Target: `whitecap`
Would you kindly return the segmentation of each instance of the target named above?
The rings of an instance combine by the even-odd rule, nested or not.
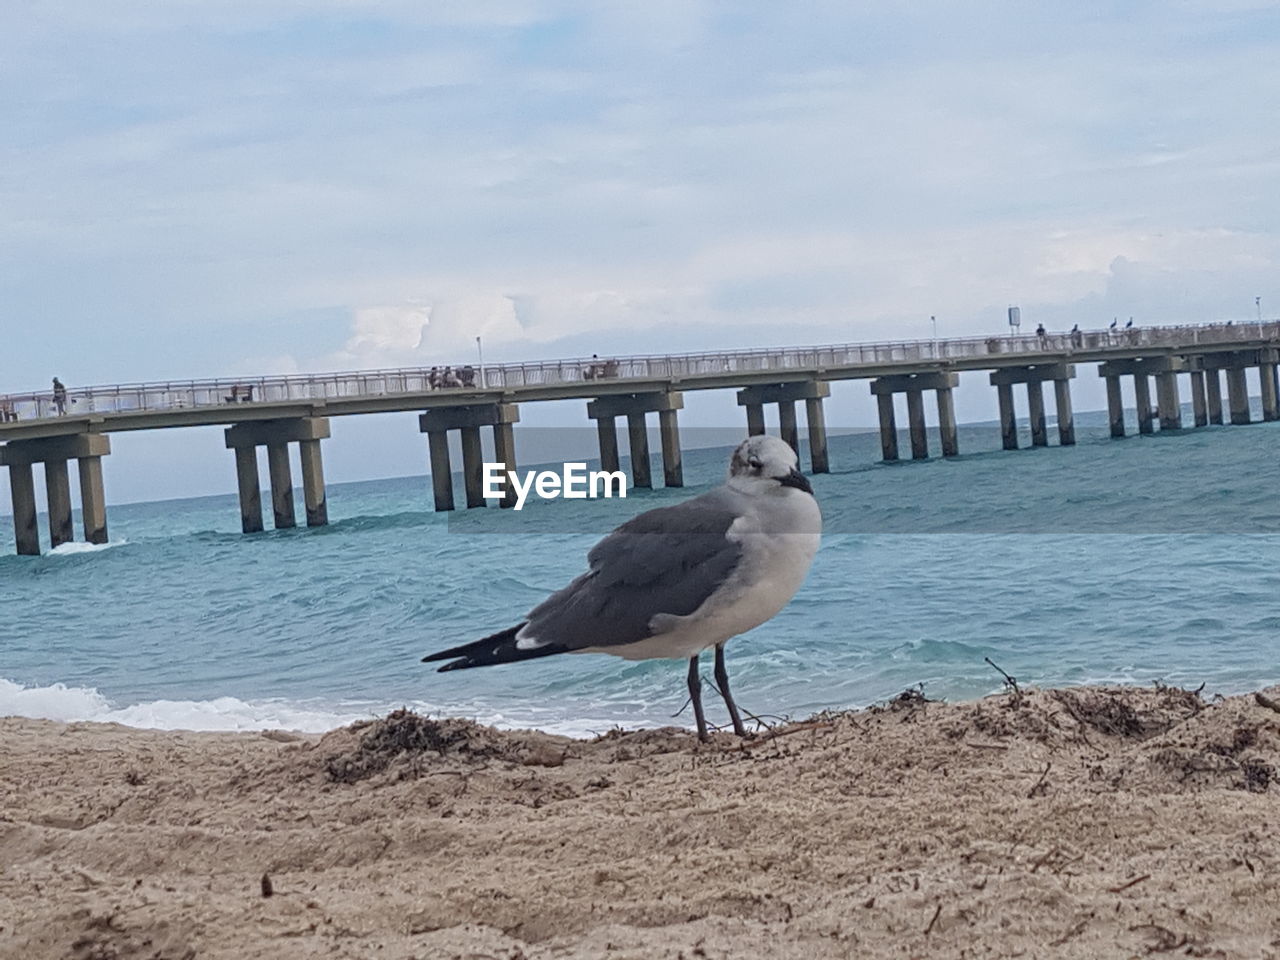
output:
[[[322,732],[372,716],[370,711],[343,710],[324,705],[272,700],[246,701],[233,697],[221,697],[204,701],[163,699],[127,705],[115,705],[95,689],[57,683],[40,687],[28,687],[0,677],[0,716],[14,716],[70,722],[83,721],[114,723],[149,729],[208,731],[231,731],[285,729],[306,732]]]
[[[121,539],[104,544],[96,544],[74,541],[63,543],[49,551],[45,556],[71,556],[101,552],[116,547],[127,545],[129,541]]]
[[[115,704],[96,689],[57,683],[46,686],[26,686],[0,677],[0,717],[20,717],[68,722],[116,723],[142,729],[230,732],[279,729],[318,734],[359,721],[381,716],[403,707],[427,716],[460,716],[502,729],[538,729],[550,733],[579,738],[603,734],[623,721],[628,728],[658,726],[654,721],[640,717],[610,717],[607,710],[597,716],[566,718],[551,711],[534,708],[505,714],[474,702],[444,710],[438,704],[416,701],[390,703],[302,701],[280,699],[246,700],[228,696],[205,700],[156,700],[124,705]]]

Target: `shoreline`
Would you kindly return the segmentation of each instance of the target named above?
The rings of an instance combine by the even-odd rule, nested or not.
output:
[[[319,735],[283,732],[199,733],[11,718],[0,721],[0,955],[28,958],[505,957],[802,957],[968,955],[1089,957],[1169,952],[1214,957],[1280,957],[1280,845],[1275,800],[1280,788],[1280,689],[1210,701],[1178,688],[1094,687],[1000,693],[974,702],[940,703],[907,692],[879,708],[820,715],[744,742],[723,733],[704,746],[682,728],[614,731],[590,741],[397,714]]]

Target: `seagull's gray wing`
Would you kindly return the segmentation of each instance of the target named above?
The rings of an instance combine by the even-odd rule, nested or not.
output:
[[[741,511],[734,509],[734,495],[723,487],[683,503],[648,511],[633,518],[597,543],[588,555],[589,570],[533,609],[519,635],[523,643],[551,644],[569,650],[630,644],[652,636],[651,622],[656,615],[686,616],[697,610],[735,570],[742,556],[742,545],[726,535]]]

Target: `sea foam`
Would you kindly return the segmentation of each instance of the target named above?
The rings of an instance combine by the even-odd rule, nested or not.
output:
[[[0,677],[0,717],[20,717],[68,722],[114,723],[144,729],[231,732],[279,729],[318,734],[352,723],[381,716],[403,707],[431,717],[445,715],[438,705],[419,701],[396,703],[328,703],[280,700],[247,701],[228,696],[205,700],[157,700],[117,706],[95,689],[56,683],[46,686],[26,686]],[[567,719],[534,707],[524,712],[500,713],[476,703],[447,713],[502,729],[538,729],[550,733],[579,738],[600,735],[618,724],[604,714]],[[658,724],[640,719],[627,726],[650,727]]]
[[[114,705],[95,689],[56,683],[48,686],[28,687],[0,677],[0,716],[14,716],[70,722],[81,721],[112,723],[147,729],[210,731],[235,731],[286,729],[304,732],[322,732],[373,716],[369,711],[347,711],[284,701],[245,701],[229,696],[202,701],[184,700],[158,700],[122,706]]]
[[[127,540],[121,539],[104,544],[97,544],[75,541],[65,542],[47,552],[46,556],[71,556],[101,552],[117,547],[127,545]]]

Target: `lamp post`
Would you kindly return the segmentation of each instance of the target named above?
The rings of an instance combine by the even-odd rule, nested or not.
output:
[[[487,386],[485,374],[485,369],[484,365],[481,336],[477,335],[475,341],[477,346],[479,366],[479,378],[482,389]]]
[[[1257,313],[1257,319],[1259,324],[1262,324],[1261,296],[1255,296],[1255,305]]]

